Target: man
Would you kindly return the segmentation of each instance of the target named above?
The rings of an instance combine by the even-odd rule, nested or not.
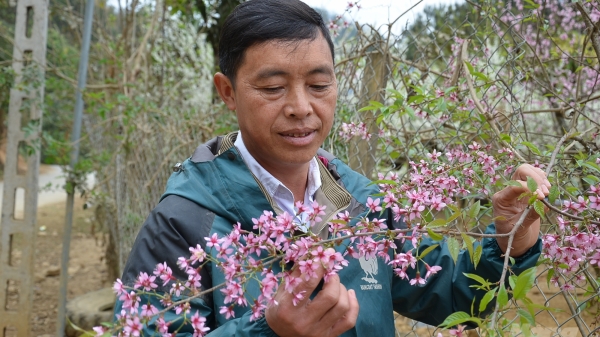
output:
[[[198,147],[193,155],[169,181],[165,195],[146,221],[137,238],[125,269],[122,282],[131,286],[141,271],[151,272],[157,263],[176,264],[177,257],[189,255],[188,248],[199,243],[206,248],[206,238],[217,232],[221,237],[231,231],[233,223],[239,222],[244,230],[252,231],[252,220],[266,210],[280,214],[286,211],[293,214],[295,201],[316,202],[327,206],[324,220],[346,209],[353,217],[366,213],[366,199],[379,191],[364,178],[332,155],[319,149],[332,127],[337,96],[337,84],[334,72],[333,45],[326,26],[320,15],[299,0],[253,0],[239,5],[225,22],[219,48],[221,72],[213,76],[216,89],[228,108],[236,111],[240,132],[214,139]],[[461,273],[476,273],[495,283],[500,278],[507,239],[483,239],[483,261],[475,271],[468,255],[462,252],[455,266],[444,242],[425,257],[429,265],[441,265],[443,270],[421,287],[412,286],[394,275],[390,267],[379,259],[368,266],[360,260],[350,259],[349,266],[320,286],[320,277],[307,280],[297,286],[297,292],[317,293],[311,300],[308,295],[293,306],[293,295],[281,289],[275,296],[278,304],[268,306],[263,318],[252,321],[247,307],[235,308],[235,318],[228,318],[219,311],[225,295],[218,291],[191,302],[192,310],[207,318],[211,336],[394,336],[394,320],[392,311],[434,325],[440,324],[447,316],[456,311],[470,312],[473,300],[483,297],[483,292],[470,288],[471,283]],[[534,265],[540,253],[539,220],[533,211],[515,237],[511,254],[517,263],[511,269],[517,273]],[[526,188],[509,187],[494,196],[494,214],[501,219],[487,231],[502,233],[510,232],[525,207],[517,198]],[[550,186],[541,170],[525,164],[516,171],[514,179],[525,181],[529,175],[541,186],[538,195],[542,199]],[[203,289],[223,282],[224,274],[209,263],[202,270]],[[248,300],[258,297],[259,289],[257,283],[249,283],[245,290]],[[170,328],[183,336],[191,335],[191,327],[174,324]],[[309,229],[323,237],[327,237],[328,229],[322,225]],[[176,313],[170,312],[164,317],[167,321],[177,319]],[[145,331],[151,336],[156,327],[150,324]],[[434,244],[424,239],[420,250]],[[186,279],[186,275],[174,270],[176,278]],[[160,307],[159,300],[148,298],[153,304]],[[122,303],[118,302],[115,310],[119,314]],[[408,242],[401,249],[412,249]]]

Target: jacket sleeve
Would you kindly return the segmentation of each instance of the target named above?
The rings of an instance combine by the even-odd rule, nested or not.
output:
[[[208,337],[219,337],[223,336],[242,337],[278,337],[268,325],[264,317],[254,321],[250,321],[251,311],[247,311],[242,317],[229,320],[223,325],[215,329],[214,326],[209,326]],[[177,314],[173,311],[168,311],[164,316],[164,322],[171,322],[168,329],[169,333],[175,333],[171,336],[182,337],[190,337],[195,336],[191,324],[182,325],[184,318],[183,314]],[[207,317],[212,316],[212,308],[206,305],[205,301],[201,299],[195,299],[190,301],[191,307],[190,311],[187,315],[188,319],[197,312],[200,316]],[[141,336],[160,336],[157,321],[158,317],[153,317],[143,328]],[[156,297],[142,296],[141,304],[151,304],[160,310],[164,308]],[[122,301],[117,301],[115,312],[121,312]]]
[[[432,245],[439,244],[439,246],[423,258],[427,264],[431,266],[437,265],[442,267],[441,271],[429,278],[424,286],[410,286],[409,282],[396,276],[393,277],[392,294],[395,311],[404,316],[432,325],[439,325],[452,313],[462,311],[471,314],[471,307],[475,310],[474,315],[479,316],[478,308],[481,298],[485,295],[485,291],[476,289],[470,286],[478,283],[462,274],[469,273],[478,275],[490,282],[498,282],[503,268],[504,258],[495,238],[485,238],[480,242],[474,243],[474,248],[481,244],[483,253],[476,269],[470,258],[469,253],[465,250],[461,251],[455,264],[450,254],[446,241],[435,242],[428,238],[421,241],[419,251],[423,251]],[[510,267],[513,273],[518,274],[531,267],[535,266],[541,252],[541,238],[525,254],[515,259],[515,264]],[[427,273],[425,265],[420,261],[417,268],[422,277]],[[486,234],[495,234],[495,227],[492,223],[486,230]],[[487,315],[493,310],[493,303],[490,303],[483,315]],[[407,241],[402,249],[406,251],[413,248],[411,243]],[[411,279],[415,277],[417,271],[409,268],[409,275]]]
[[[162,200],[151,213],[143,225],[138,234],[125,266],[122,281],[127,286],[133,286],[140,272],[145,272],[151,275],[157,264],[165,262],[172,269],[174,277],[181,280],[187,280],[187,275],[177,267],[177,260],[179,256],[190,257],[189,247],[199,244],[204,248],[206,243],[204,238],[209,236],[215,216],[212,212],[185,198],[175,195],[169,195]],[[206,319],[206,326],[210,328],[208,332],[210,337],[223,336],[260,336],[269,337],[276,336],[267,324],[264,318],[254,321],[250,321],[250,311],[239,318],[230,320],[225,324],[216,328],[214,306],[211,293],[205,296],[191,301],[188,318],[197,313]],[[183,337],[192,336],[194,332],[190,324],[182,326],[183,314],[177,314],[172,310],[163,315],[166,322],[173,322],[169,327],[169,332],[177,334],[173,336]],[[143,327],[141,336],[161,336],[157,331],[157,316]],[[141,295],[140,307],[145,304],[151,304],[159,310],[165,308],[156,296]],[[204,267],[201,273],[203,290],[213,287],[209,268]],[[122,310],[123,302],[117,298],[114,310],[115,320]],[[155,282],[160,286],[156,289],[159,294],[169,292],[168,287],[162,287],[162,282],[158,278]]]

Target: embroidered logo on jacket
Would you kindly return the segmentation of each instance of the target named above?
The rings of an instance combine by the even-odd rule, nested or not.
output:
[[[360,257],[359,262],[361,267],[365,273],[365,276],[361,278],[371,284],[361,284],[361,290],[365,290],[382,289],[382,285],[378,284],[378,281],[374,278],[378,273],[378,261],[377,257],[373,257],[369,259],[365,257]]]

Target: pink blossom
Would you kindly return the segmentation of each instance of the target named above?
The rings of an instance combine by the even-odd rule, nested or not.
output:
[[[423,277],[422,279],[420,275],[418,272],[415,278],[410,280],[410,285],[415,285],[417,284],[421,285],[425,285],[426,283],[426,281]]]
[[[226,319],[233,318],[235,318],[235,313],[233,309],[233,306],[221,306],[219,313],[226,316],[225,317]]]
[[[156,322],[157,330],[158,332],[163,334],[168,333],[168,329],[171,324],[171,322],[166,323],[163,317],[159,317]]]
[[[204,336],[206,332],[210,330],[209,328],[205,326],[206,320],[206,318],[202,316],[201,317],[197,311],[190,319],[191,324],[194,330],[194,332],[193,337],[197,337]]]
[[[96,337],[100,337],[104,335],[108,330],[108,328],[101,326],[95,326],[97,327],[93,327],[93,331],[96,333],[95,336]]]
[[[304,290],[293,294],[293,297],[292,302],[294,306],[297,306],[298,303],[304,299],[304,294],[307,292]]]
[[[134,285],[134,289],[142,288],[146,291],[150,291],[158,287],[154,282],[156,278],[156,276],[150,276],[145,272],[140,272],[140,274],[136,280],[136,282]]]
[[[158,264],[153,272],[154,275],[159,276],[160,279],[163,280],[163,286],[167,285],[168,282],[175,279],[172,274],[172,272],[171,268],[167,266],[166,262],[164,262]]]
[[[426,281],[430,276],[434,275],[443,268],[440,267],[442,266],[432,266],[430,267],[429,265],[425,264],[427,271],[427,272],[424,278],[425,278]]]
[[[466,326],[461,325],[458,325],[456,329],[450,329],[449,332],[450,335],[460,337],[467,337],[467,333],[464,331],[465,327]]]
[[[113,287],[113,291],[115,292],[117,296],[119,296],[126,292],[126,290],[121,280],[119,279],[117,279],[114,283]]]
[[[382,207],[378,205],[380,204],[380,200],[379,198],[374,200],[370,197],[368,197],[366,205],[370,210],[372,212],[378,212],[382,210]]]
[[[127,336],[140,336],[141,332],[141,331],[143,327],[140,321],[139,317],[135,316],[131,318],[127,318],[126,321],[125,326],[123,330]]]
[[[590,196],[589,199],[590,203],[589,207],[593,209],[600,210],[600,197],[594,196]]]
[[[143,306],[142,304],[142,309],[141,314],[140,314],[142,318],[150,318],[153,316],[158,314],[159,310],[154,306],[150,304],[144,304]]]

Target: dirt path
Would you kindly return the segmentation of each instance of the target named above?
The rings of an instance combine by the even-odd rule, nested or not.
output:
[[[59,287],[59,275],[60,257],[62,253],[62,237],[64,224],[65,202],[39,207],[38,218],[38,227],[45,226],[46,230],[38,232],[35,244],[37,259],[35,263],[36,268],[33,311],[31,328],[33,336],[43,336],[47,337],[55,335]],[[73,218],[73,234],[71,244],[71,251],[68,271],[69,277],[67,299],[71,299],[77,296],[112,285],[112,281],[107,279],[108,274],[103,259],[103,236],[92,234],[99,229],[93,228],[91,220],[93,214],[91,210],[83,210],[83,203],[79,199],[75,204],[75,210]]]

